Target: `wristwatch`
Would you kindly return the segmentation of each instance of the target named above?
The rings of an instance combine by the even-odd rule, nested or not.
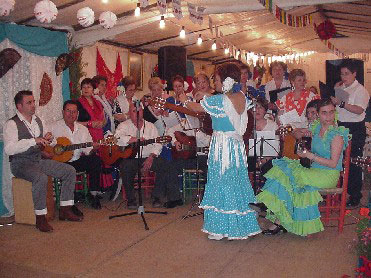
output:
[[[345,103],[346,102],[342,101],[339,106],[340,108],[344,108],[345,107]]]

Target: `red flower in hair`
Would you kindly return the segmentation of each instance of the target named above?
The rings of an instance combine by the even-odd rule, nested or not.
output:
[[[368,217],[370,212],[370,209],[368,208],[360,208],[359,213],[361,216]]]

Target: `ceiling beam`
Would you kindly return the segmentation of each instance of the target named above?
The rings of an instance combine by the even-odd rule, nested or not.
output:
[[[366,21],[351,19],[344,18],[331,16],[326,16],[330,19],[340,20],[344,21],[348,21],[355,22],[364,23],[371,24],[371,21]]]
[[[57,5],[58,12],[59,12],[64,9],[83,2],[86,0],[75,0],[70,2],[69,2],[65,4],[58,6]],[[37,18],[34,16],[31,17],[29,17],[16,22],[18,24],[24,24],[32,20]]]
[[[348,15],[361,16],[369,17],[371,15],[367,14],[361,14],[348,12],[335,10],[323,9],[323,12],[328,13],[344,14]]]

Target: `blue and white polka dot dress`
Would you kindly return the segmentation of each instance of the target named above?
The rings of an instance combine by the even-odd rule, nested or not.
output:
[[[201,104],[205,111],[211,115],[214,132],[211,141],[208,162],[208,177],[204,196],[200,207],[205,210],[204,217],[204,223],[202,231],[209,234],[222,236],[231,239],[244,239],[261,232],[260,228],[257,221],[255,212],[249,207],[249,203],[255,203],[256,201],[248,176],[245,148],[242,136],[246,129],[247,123],[247,110],[250,102],[247,99],[245,111],[240,116],[235,110],[232,103],[226,95],[216,95],[202,99]]]

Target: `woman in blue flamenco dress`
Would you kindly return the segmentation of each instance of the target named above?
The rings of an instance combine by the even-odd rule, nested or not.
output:
[[[186,97],[182,95],[181,100],[187,108],[197,112],[205,112],[211,115],[213,131],[209,150],[207,182],[203,199],[199,207],[204,209],[204,223],[202,231],[208,234],[208,239],[219,240],[223,238],[234,239],[245,239],[261,232],[256,217],[256,212],[249,207],[249,203],[255,203],[256,201],[248,176],[245,146],[242,137],[247,127],[247,110],[251,107],[251,103],[241,91],[240,80],[240,69],[235,64],[223,64],[216,69],[215,76],[215,82],[216,90],[224,93],[206,97],[199,103],[190,102]]]
[[[267,214],[266,218],[270,220],[274,223],[269,229],[263,231],[263,234],[272,235],[287,231],[301,236],[305,236],[325,230],[320,219],[318,204],[323,199],[317,190],[325,188],[332,188],[336,187],[342,167],[343,153],[348,144],[349,136],[349,130],[343,127],[337,127],[335,119],[336,108],[330,100],[320,100],[317,108],[319,119],[313,123],[309,130],[302,130],[302,135],[306,136],[311,135],[312,137],[311,151],[304,150],[298,153],[300,157],[305,157],[312,161],[310,168],[306,168],[300,165],[299,160],[291,160],[286,158],[273,160],[273,169],[270,169],[265,176],[267,180],[263,188],[261,193],[257,195],[258,201],[263,202],[267,207]]]

